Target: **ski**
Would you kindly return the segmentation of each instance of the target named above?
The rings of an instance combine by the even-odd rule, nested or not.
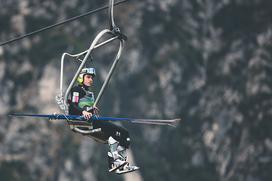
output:
[[[13,113],[9,116],[23,117],[45,118],[52,120],[64,120],[71,121],[72,124],[74,120],[75,121],[77,122],[74,122],[78,124],[82,122],[82,121],[86,122],[99,121],[103,121],[122,122],[126,122],[142,124],[159,125],[166,125],[174,127],[176,127],[176,126],[181,119],[159,120],[161,119],[143,119],[125,118],[107,117],[97,116],[95,115],[90,118],[92,119],[87,120],[82,116],[78,115],[74,115],[56,114],[33,114],[17,113]]]

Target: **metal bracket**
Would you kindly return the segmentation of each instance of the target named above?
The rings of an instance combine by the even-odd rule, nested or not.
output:
[[[127,35],[126,37],[123,33],[122,35],[120,28],[117,26],[116,25],[114,19],[114,12],[113,14],[114,8],[114,0],[109,0],[109,13],[108,11],[109,17],[109,23],[110,29],[114,35],[118,36],[118,38],[126,41],[127,39]]]

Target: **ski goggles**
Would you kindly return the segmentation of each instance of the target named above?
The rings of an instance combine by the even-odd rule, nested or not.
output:
[[[90,74],[94,76],[96,75],[95,69],[93,68],[84,68],[83,70],[82,68],[81,74]]]

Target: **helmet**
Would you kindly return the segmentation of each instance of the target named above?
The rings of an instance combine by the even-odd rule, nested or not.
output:
[[[81,84],[83,83],[83,79],[84,75],[89,74],[93,76],[94,78],[96,74],[95,71],[95,69],[93,68],[83,68],[80,73],[77,79],[77,81],[80,85]]]

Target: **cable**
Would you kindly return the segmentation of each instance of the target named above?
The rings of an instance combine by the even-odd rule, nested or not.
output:
[[[77,19],[93,14],[106,9],[108,8],[108,6],[105,6],[98,8],[94,10],[88,12],[84,14],[76,16],[64,21],[48,26],[32,32],[26,34],[13,39],[7,41],[0,44],[0,46],[2,46],[13,42],[16,41],[20,40],[26,37],[31,36],[33,35],[49,29],[53,28],[57,26],[59,26],[63,24],[68,23]],[[124,0],[114,3],[114,6],[121,4],[129,0]]]

